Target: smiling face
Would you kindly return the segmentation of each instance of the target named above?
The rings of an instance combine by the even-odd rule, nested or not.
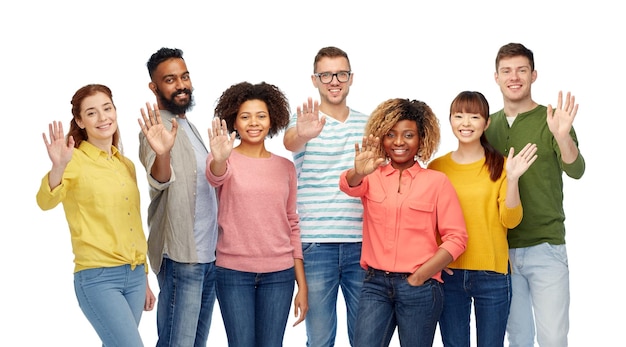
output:
[[[242,144],[263,144],[271,126],[270,115],[266,103],[260,100],[255,99],[253,100],[248,100],[241,104],[234,124],[234,128],[238,133],[241,140]]]
[[[509,101],[514,102],[526,101],[531,99],[531,85],[536,79],[537,75],[536,70],[533,70],[527,57],[523,56],[514,56],[507,58],[503,58],[499,61],[498,68],[494,76],[496,82],[499,86],[504,98]]]
[[[328,83],[322,83],[318,77],[312,74],[311,78],[314,86],[318,89],[321,101],[321,104],[339,105],[343,105],[346,103],[346,99],[349,93],[349,89],[352,84],[353,78],[352,74],[346,82],[339,82],[336,76],[333,76],[332,80]],[[322,57],[316,64],[316,73],[328,73],[335,74],[344,71],[350,71],[350,65],[348,61],[345,57]]]
[[[450,116],[450,122],[452,131],[459,142],[466,143],[470,143],[476,141],[480,141],[481,137],[488,125],[488,121],[482,116],[480,114],[474,113],[456,112]]]
[[[193,89],[189,72],[183,59],[179,58],[172,58],[160,63],[153,73],[152,81],[150,82],[149,87],[153,92],[157,98],[159,108],[167,110],[177,115],[183,115],[193,107],[193,100],[192,93]]]
[[[387,155],[390,159],[393,167],[400,170],[409,168],[415,164],[415,156],[417,155],[419,148],[419,135],[416,122],[412,120],[400,120],[390,129],[388,133],[384,135],[383,142],[383,147]]]
[[[81,104],[80,118],[76,118],[76,122],[80,128],[85,130],[87,134],[87,141],[104,150],[109,151],[112,143],[113,137],[117,130],[117,116],[115,107],[110,97],[102,92],[97,93],[84,98]]]

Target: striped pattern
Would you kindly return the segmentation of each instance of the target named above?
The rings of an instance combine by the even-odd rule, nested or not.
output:
[[[342,123],[329,116],[322,132],[318,137],[309,141],[303,150],[292,153],[298,176],[298,210],[300,219],[301,235],[302,242],[360,242],[362,238],[362,217],[363,209],[360,199],[350,197],[339,190],[339,177],[342,172],[354,166],[354,144],[362,142],[363,133],[368,116],[351,109],[347,120]],[[290,121],[290,127],[295,126],[296,120],[295,114]]]

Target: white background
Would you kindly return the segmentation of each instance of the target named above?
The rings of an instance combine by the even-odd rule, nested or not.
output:
[[[98,338],[77,305],[72,282],[73,256],[62,206],[43,213],[34,202],[41,179],[51,166],[40,135],[52,120],[61,120],[66,128],[71,118],[70,98],[79,87],[89,83],[104,83],[112,89],[126,155],[135,162],[145,212],[149,199],[144,171],[137,157],[140,108],[155,100],[148,88],[149,77],[145,64],[152,53],[163,46],[182,48],[195,88],[196,107],[187,115],[206,136],[215,102],[223,90],[235,83],[264,81],[278,85],[290,99],[293,110],[310,96],[319,96],[310,81],[314,55],[322,46],[335,45],[347,51],[355,74],[348,105],[367,114],[387,98],[399,97],[423,100],[432,107],[442,124],[442,142],[437,156],[454,149],[456,144],[447,122],[449,102],[462,90],[479,90],[487,96],[493,112],[502,107],[501,95],[493,78],[495,54],[501,45],[519,41],[534,51],[538,76],[532,90],[536,102],[555,105],[558,90],[572,90],[581,106],[574,124],[588,168],[580,181],[564,178],[567,237],[571,274],[571,346],[613,346],[621,342],[625,304],[620,290],[624,234],[623,214],[624,178],[621,159],[624,125],[624,22],[619,1],[448,1],[444,2],[390,1],[277,1],[180,2],[172,1],[2,1],[0,27],[0,95],[4,117],[0,179],[3,199],[0,220],[3,263],[0,292],[4,322],[0,327],[3,346],[99,346]],[[156,342],[156,312],[145,312],[139,328],[148,347]],[[285,346],[305,346],[304,324],[292,329],[293,316],[286,330]],[[208,345],[227,345],[217,304]],[[342,304],[337,346],[347,346]],[[269,142],[271,151],[289,157],[279,137]],[[152,288],[158,293],[156,278],[151,274]],[[616,159],[608,160],[611,149]]]

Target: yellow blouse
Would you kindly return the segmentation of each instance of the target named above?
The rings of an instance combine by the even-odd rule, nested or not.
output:
[[[47,174],[43,177],[37,196],[37,203],[42,210],[49,210],[62,203],[69,226],[75,265],[74,272],[92,268],[120,266],[130,264],[133,269],[138,265],[144,264],[147,273],[148,269],[146,257],[147,245],[140,212],[140,196],[137,184],[134,164],[113,146],[111,156],[84,140],[74,151],[72,159],[65,169],[61,184],[51,191]]]

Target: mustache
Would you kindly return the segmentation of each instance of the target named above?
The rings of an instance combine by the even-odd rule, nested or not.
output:
[[[177,95],[183,93],[184,93],[190,96],[192,95],[192,91],[191,90],[187,88],[182,88],[184,89],[179,89],[172,93],[170,97],[172,99]]]

